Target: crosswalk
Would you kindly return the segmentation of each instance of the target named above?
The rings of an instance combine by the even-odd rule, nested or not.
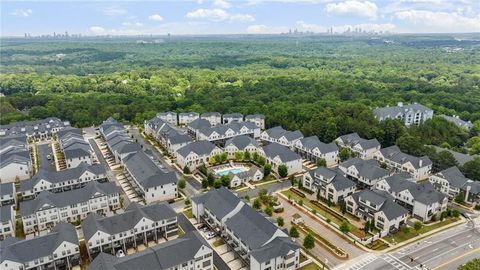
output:
[[[402,262],[391,254],[385,253],[387,254],[383,254],[381,258],[385,261],[399,270],[408,270],[412,269],[411,267]]]
[[[392,268],[390,269],[405,270],[420,269],[417,267],[413,268],[409,266],[392,255],[388,253],[381,255],[369,254],[368,256],[364,257],[357,261],[352,264],[351,264],[346,267],[342,267],[339,269],[358,270],[364,270],[371,269],[369,267],[371,263],[378,260],[382,260],[392,266]]]
[[[359,270],[366,266],[372,262],[378,259],[378,258],[375,254],[371,254],[369,255],[353,265],[348,268],[350,270]]]

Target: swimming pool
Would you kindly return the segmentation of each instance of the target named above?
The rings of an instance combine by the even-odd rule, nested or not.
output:
[[[229,168],[220,170],[215,173],[217,176],[221,176],[228,175],[230,172],[234,174],[237,174],[248,170],[247,168],[241,167],[236,167],[234,168]]]

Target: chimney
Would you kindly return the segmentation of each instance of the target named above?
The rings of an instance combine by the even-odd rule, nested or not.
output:
[[[403,102],[398,102],[397,105],[399,107],[403,107]]]

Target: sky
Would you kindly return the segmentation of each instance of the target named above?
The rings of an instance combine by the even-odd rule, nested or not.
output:
[[[39,35],[68,32],[72,34],[78,34],[94,36],[101,35],[163,35],[169,33],[175,35],[240,34],[271,34],[287,32],[291,29],[321,33],[331,29],[335,32],[342,32],[348,29],[360,28],[366,31],[387,31],[393,33],[451,33],[480,32],[480,0],[311,0],[217,0],[137,1],[133,0],[115,1],[106,0],[102,1],[40,0],[33,1],[17,0],[1,0],[0,5],[0,36],[23,36],[25,32],[34,35]]]

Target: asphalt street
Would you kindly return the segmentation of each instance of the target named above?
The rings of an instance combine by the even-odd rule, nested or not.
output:
[[[56,171],[56,170],[53,159],[53,154],[52,152],[51,143],[50,142],[46,143],[38,144],[38,149],[39,163],[39,169],[47,171]],[[47,156],[50,155],[52,160],[48,160]]]
[[[98,146],[94,139],[90,139],[88,140],[97,157],[99,161],[104,167],[108,172],[109,168],[108,164],[105,159]]]

